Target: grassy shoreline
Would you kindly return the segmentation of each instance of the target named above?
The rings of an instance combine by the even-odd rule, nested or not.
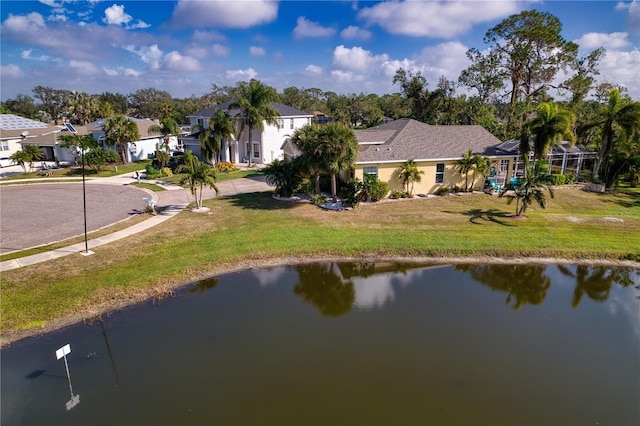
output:
[[[546,210],[530,207],[526,220],[509,219],[514,206],[507,205],[505,200],[483,194],[417,199],[360,206],[350,212],[325,211],[309,204],[273,200],[270,192],[249,194],[206,200],[204,204],[211,209],[210,214],[198,214],[186,211],[158,226],[129,238],[97,248],[93,257],[69,256],[41,264],[2,273],[0,308],[2,313],[2,345],[29,336],[43,333],[147,299],[170,295],[175,288],[205,277],[247,268],[296,263],[317,260],[338,260],[373,261],[377,259],[413,260],[423,262],[521,262],[622,264],[640,268],[640,263],[623,259],[640,259],[637,237],[640,233],[640,196],[625,194],[593,194],[574,189],[560,188]]]

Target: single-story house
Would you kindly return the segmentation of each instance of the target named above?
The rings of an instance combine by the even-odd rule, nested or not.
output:
[[[405,189],[399,175],[400,165],[413,158],[422,173],[420,182],[414,183],[414,192],[420,194],[428,194],[436,192],[440,187],[465,187],[465,177],[455,170],[458,162],[469,149],[475,154],[479,154],[490,159],[493,173],[495,177],[505,181],[512,177],[517,154],[500,148],[501,141],[479,125],[451,125],[433,126],[411,119],[399,119],[375,127],[355,131],[360,148],[353,175],[362,181],[365,174],[376,175],[379,180],[388,182],[390,191],[401,191]],[[482,187],[483,181],[482,177],[477,177],[474,183],[475,188]],[[471,172],[468,179],[471,186],[472,177]]]
[[[164,136],[158,133],[149,133],[149,127],[159,124],[154,121],[149,119],[142,119],[130,117],[126,117],[134,122],[138,128],[140,139],[126,143],[126,154],[127,162],[131,162],[154,158],[156,149],[164,143]],[[108,118],[104,118],[85,125],[87,130],[103,147],[103,148],[113,150],[120,154],[120,148],[106,143],[105,136],[104,126]],[[173,135],[169,137],[169,147],[172,151],[178,149],[178,136]]]
[[[242,137],[238,142],[233,137],[231,141],[223,140],[222,155],[222,161],[239,162],[247,162],[251,154],[251,162],[255,164],[267,164],[276,159],[282,160],[284,156],[282,146],[295,130],[311,123],[313,115],[283,104],[273,102],[269,104],[278,112],[277,126],[264,123],[264,131],[254,128],[252,134],[252,142],[248,140],[248,131],[246,127]],[[221,109],[233,117],[238,116],[242,111],[238,109],[229,109],[230,102],[226,102],[188,116],[192,128],[196,125],[207,128],[210,119],[214,117],[216,110]],[[181,139],[186,150],[190,150],[200,157],[200,144],[197,133]],[[237,124],[239,130],[241,124],[239,120]]]
[[[57,125],[48,124],[35,120],[11,114],[0,114],[0,157],[4,158],[9,157],[16,152],[22,150],[22,145],[34,145],[38,146],[42,149],[44,156],[43,161],[48,161],[66,164],[72,164],[76,161],[72,150],[60,147],[58,137],[64,134],[69,134],[73,131],[79,134],[87,134],[86,129],[80,126],[70,126],[69,124]]]

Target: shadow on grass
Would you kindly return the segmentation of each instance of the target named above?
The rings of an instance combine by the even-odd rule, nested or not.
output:
[[[273,191],[265,191],[263,192],[246,193],[226,196],[223,199],[230,200],[233,206],[240,207],[244,209],[263,210],[282,210],[296,208],[300,204],[294,201],[281,201],[272,199]]]
[[[640,208],[640,195],[629,192],[618,192],[620,193],[606,194],[600,194],[598,195],[607,197],[606,202],[613,203],[625,208]]]
[[[514,226],[511,222],[506,220],[509,216],[509,213],[504,212],[493,209],[489,209],[485,210],[481,209],[471,209],[461,213],[462,215],[469,216],[469,222],[476,224],[480,224],[484,221],[490,222],[505,226]],[[458,214],[458,212],[448,212],[446,213]]]

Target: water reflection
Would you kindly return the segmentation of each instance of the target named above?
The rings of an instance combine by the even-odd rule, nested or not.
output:
[[[333,264],[329,263],[327,264],[311,264],[299,265],[292,267],[298,272],[298,280],[293,289],[295,294],[301,297],[304,301],[313,304],[324,316],[331,317],[337,317],[345,314],[349,312],[355,300],[355,292],[353,282],[349,280],[344,280],[335,270]]]
[[[513,302],[512,308],[516,310],[527,304],[538,305],[544,300],[551,285],[551,279],[546,274],[547,266],[539,265],[506,265],[490,264],[488,265],[459,265],[455,267],[455,271],[461,271],[468,272],[474,280],[488,286],[494,290],[506,292],[507,296],[505,303],[508,305]]]
[[[200,281],[196,282],[194,286],[189,289],[190,292],[196,292],[203,293],[208,290],[216,287],[219,281],[217,277],[210,277],[210,278],[200,280]]]
[[[606,301],[609,297],[614,284],[618,284],[624,287],[630,286],[634,284],[633,269],[618,268],[614,269],[609,267],[599,266],[578,265],[574,274],[570,269],[563,266],[558,266],[558,270],[565,276],[574,277],[576,281],[576,285],[572,299],[572,307],[577,308],[585,294],[592,300],[601,302]]]

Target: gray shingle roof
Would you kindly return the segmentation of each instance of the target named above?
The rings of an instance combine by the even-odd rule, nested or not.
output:
[[[280,103],[272,102],[269,104],[278,112],[280,117],[313,116],[313,114],[308,113],[286,105]],[[229,101],[217,105],[211,108],[209,108],[187,116],[188,117],[209,118],[214,117],[216,110],[221,109],[226,112],[228,111],[228,107],[233,102]],[[238,115],[241,111],[238,109],[233,109],[228,112],[232,116]]]
[[[496,147],[502,142],[482,127],[477,125],[457,125],[433,126],[411,119],[400,119],[376,127],[363,130],[355,131],[356,136],[361,144],[357,162],[402,162],[410,159],[419,160],[456,159],[461,158],[466,151],[471,149],[473,153],[491,157],[507,154]]]

